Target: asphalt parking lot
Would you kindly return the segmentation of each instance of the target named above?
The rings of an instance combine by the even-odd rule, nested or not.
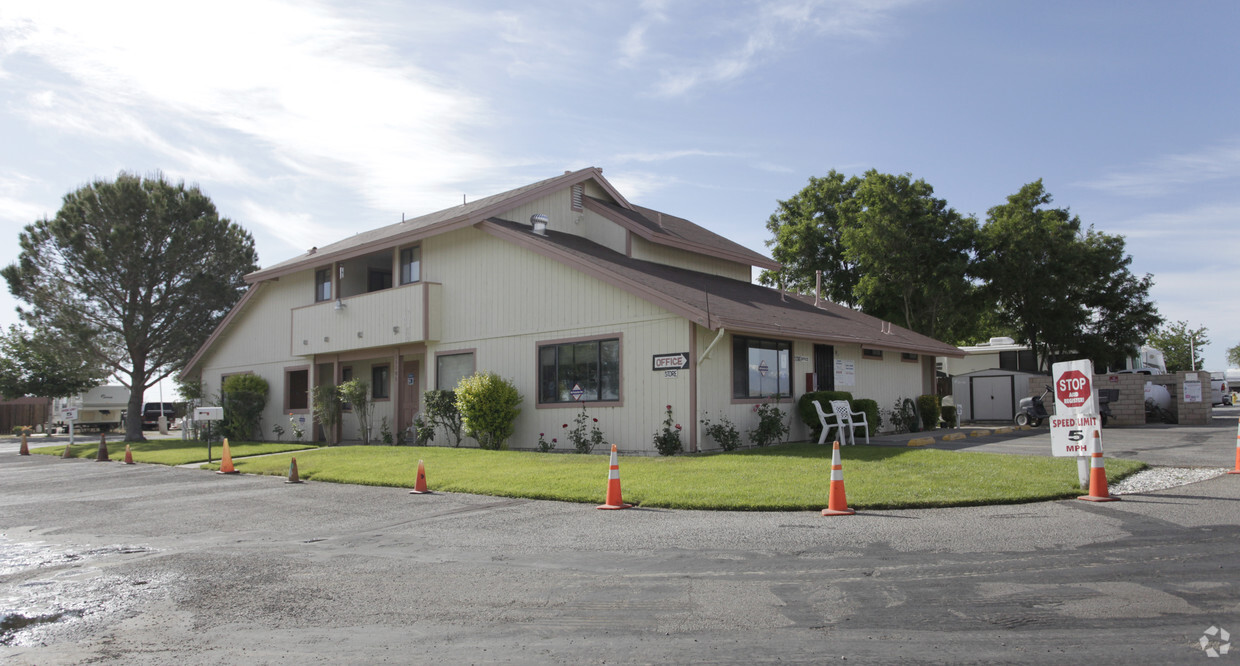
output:
[[[596,511],[593,506],[453,494],[413,496],[404,490],[315,483],[288,485],[272,477],[222,476],[195,470],[15,455],[0,449],[0,612],[23,625],[0,636],[0,659],[10,663],[691,663],[948,662],[1095,663],[1168,662],[1207,658],[1200,641],[1218,649],[1220,632],[1240,630],[1240,579],[1235,552],[1240,529],[1240,474],[1098,505],[1074,500],[1008,506],[867,512],[827,519],[813,512]],[[1110,456],[1127,452],[1151,463],[1232,467],[1237,439],[1235,415],[1223,412],[1214,426],[1107,429],[1103,444]],[[1045,431],[967,440],[969,449],[1047,455],[1050,443]]]

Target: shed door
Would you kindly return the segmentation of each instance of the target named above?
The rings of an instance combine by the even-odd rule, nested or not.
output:
[[[1014,416],[1013,387],[1013,378],[1009,376],[985,376],[971,378],[972,412],[972,419],[978,421],[1004,421],[1011,420]]]

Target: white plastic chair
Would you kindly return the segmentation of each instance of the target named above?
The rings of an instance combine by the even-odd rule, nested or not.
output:
[[[824,411],[818,400],[811,400],[814,406],[821,424],[821,434],[817,444],[822,445],[827,441],[829,433],[832,428],[837,428],[837,438],[842,438],[841,436],[843,425],[834,413],[829,414]],[[827,418],[835,418],[836,422],[831,424],[827,422]],[[844,443],[847,443],[845,438]]]
[[[856,444],[855,432],[854,428],[859,427],[864,428],[864,433],[867,445],[870,444],[868,422],[865,413],[861,411],[852,411],[850,404],[846,401],[829,401],[839,426],[846,426],[841,442],[844,442],[848,435],[852,435],[852,445]]]

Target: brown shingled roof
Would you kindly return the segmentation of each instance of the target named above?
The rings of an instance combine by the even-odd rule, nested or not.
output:
[[[724,327],[731,331],[843,344],[860,344],[873,348],[944,356],[960,357],[964,354],[956,347],[840,305],[824,301],[816,308],[811,299],[747,282],[631,258],[578,236],[548,230],[545,237],[530,233],[528,225],[492,217],[477,226],[482,230],[567,264],[582,272],[620,287],[712,330]]]

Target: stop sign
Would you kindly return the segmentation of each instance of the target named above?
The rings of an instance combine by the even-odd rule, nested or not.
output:
[[[1055,386],[1056,399],[1067,408],[1077,408],[1083,406],[1092,396],[1091,379],[1079,370],[1068,370],[1061,375]]]

